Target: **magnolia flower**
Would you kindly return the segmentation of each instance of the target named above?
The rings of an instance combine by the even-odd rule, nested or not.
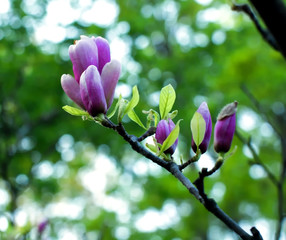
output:
[[[210,112],[208,106],[206,102],[202,102],[197,111],[199,113],[202,115],[205,121],[206,125],[206,129],[205,134],[203,140],[199,146],[201,153],[205,153],[206,152],[209,145],[212,131],[212,121]],[[195,153],[197,150],[197,146],[192,137],[192,148]]]
[[[69,47],[69,53],[73,66],[74,77],[67,74],[62,75],[61,82],[62,87],[66,94],[78,105],[89,112],[93,117],[101,113],[106,113],[113,101],[114,94],[116,85],[118,81],[121,69],[120,63],[115,60],[110,60],[110,48],[108,42],[103,38],[99,37],[95,38],[93,37],[89,38],[85,36],[81,36],[81,39],[75,42],[75,44]]]
[[[229,104],[224,107],[219,114],[217,120],[215,127],[214,134],[214,148],[216,152],[220,153],[220,152],[224,153],[228,152],[231,146],[232,140],[234,135],[236,124],[236,112],[237,104],[238,104],[235,100],[235,102]]]
[[[163,143],[169,135],[171,132],[175,127],[175,126],[174,122],[170,119],[167,120],[169,121],[165,120],[160,120],[157,126],[156,133],[155,132],[155,137],[158,143],[163,144]],[[175,143],[168,149],[164,152],[167,153],[168,153],[172,155],[175,151],[178,143],[178,139],[176,139]]]

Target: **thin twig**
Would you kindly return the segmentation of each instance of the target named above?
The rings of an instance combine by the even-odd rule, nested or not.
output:
[[[137,141],[138,140],[140,142],[147,138],[148,137],[153,135],[156,131],[156,127],[150,127],[142,136],[138,137]]]
[[[246,145],[251,152],[253,157],[253,163],[258,165],[261,166],[266,173],[271,182],[276,186],[278,186],[279,183],[277,179],[273,173],[271,171],[263,162],[258,155],[252,144],[250,139],[248,139],[248,140],[241,135],[237,130],[235,133],[238,138],[242,143]]]
[[[197,161],[198,161],[198,158],[199,160],[201,154],[199,153],[195,155],[194,156],[184,163],[180,165],[179,166],[180,171],[181,171],[188,166],[193,163]]]
[[[182,172],[179,165],[172,161],[166,161],[156,156],[150,152],[140,144],[137,137],[128,134],[120,122],[117,126],[111,121],[107,118],[102,121],[102,125],[115,131],[125,139],[131,146],[133,150],[149,159],[164,168],[168,171],[182,183],[188,190],[199,202],[203,204],[206,209],[213,214],[228,226],[232,230],[240,236],[244,240],[262,240],[262,238],[255,237],[250,235],[246,232],[232,219],[224,212],[221,210],[213,199],[209,199],[204,192],[197,188],[195,186]],[[207,173],[214,172],[217,170],[213,169]],[[219,165],[214,168],[219,169]]]
[[[232,8],[232,10],[237,11],[241,11],[248,15],[251,20],[252,20],[256,27],[256,28],[260,34],[261,34],[265,41],[269,43],[269,45],[273,47],[275,50],[280,51],[280,50],[275,39],[271,33],[272,32],[270,32],[262,27],[258,20],[256,16],[249,5],[247,4],[239,4],[233,3]]]

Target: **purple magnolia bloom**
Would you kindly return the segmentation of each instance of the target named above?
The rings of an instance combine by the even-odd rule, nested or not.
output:
[[[221,153],[220,152],[224,153],[228,152],[231,146],[232,140],[234,135],[236,124],[236,112],[237,104],[238,104],[235,100],[235,102],[229,104],[224,107],[219,114],[217,120],[215,127],[214,134],[214,148],[217,153]]]
[[[101,113],[106,113],[113,101],[114,94],[116,85],[118,81],[121,69],[120,63],[115,60],[110,61],[110,50],[108,42],[103,38],[99,37],[95,38],[93,37],[89,38],[85,36],[81,36],[81,39],[75,42],[75,44],[69,47],[69,54],[73,64],[74,78],[70,75],[64,74],[61,78],[61,85],[66,94],[78,105],[89,112],[93,117]]]
[[[170,119],[167,120],[169,121],[165,120],[160,120],[157,126],[155,137],[158,143],[162,144],[169,135],[174,128],[175,126],[174,122]],[[167,153],[168,153],[172,155],[174,153],[178,143],[178,139],[176,139],[175,143],[168,149],[164,152]]]
[[[105,114],[111,105],[112,104],[116,85],[120,74],[120,63],[116,59],[105,65],[102,71],[102,73],[100,76],[98,69],[94,65],[89,66],[81,76],[80,81],[80,90],[81,98],[85,108],[89,113],[90,115],[95,116],[101,113]]]
[[[202,142],[199,146],[199,148],[202,154],[206,152],[209,145],[212,131],[212,121],[210,112],[208,106],[206,102],[202,102],[197,111],[199,113],[202,115],[205,121],[206,125],[206,130],[203,141]],[[197,146],[192,137],[192,148],[195,153],[197,150]]]

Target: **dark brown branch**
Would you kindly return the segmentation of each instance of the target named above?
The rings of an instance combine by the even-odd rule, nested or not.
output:
[[[201,153],[197,154],[190,159],[186,162],[180,165],[179,167],[180,171],[181,171],[188,166],[193,163],[197,161],[199,158],[201,154],[199,154]]]
[[[241,11],[248,15],[251,20],[252,20],[256,27],[256,28],[266,42],[268,42],[270,46],[272,46],[275,50],[280,51],[275,39],[271,33],[266,29],[263,28],[259,22],[256,16],[249,5],[247,4],[237,4],[233,3],[232,10],[237,11]]]
[[[124,138],[124,140],[128,142],[131,146],[133,150],[149,159],[164,168],[168,171],[181,182],[196,199],[203,204],[206,209],[218,218],[228,226],[232,230],[236,233],[244,240],[264,240],[255,236],[250,235],[241,228],[238,224],[219,208],[215,201],[212,199],[207,198],[206,194],[198,188],[197,189],[194,185],[182,172],[179,165],[172,161],[166,161],[156,156],[150,152],[140,144],[136,136],[130,135],[126,132],[122,124],[116,125],[107,118],[105,117],[101,124],[106,127],[112,129]],[[219,162],[218,165],[211,170],[208,174],[211,172],[215,172],[219,167]]]
[[[153,135],[153,133],[154,135],[156,131],[156,127],[152,127],[148,129],[142,136],[138,137],[137,141],[138,140],[140,142],[147,138],[148,137]]]
[[[249,0],[258,12],[260,16],[263,20],[268,29],[271,33],[275,39],[279,49],[285,59],[286,57],[286,36],[285,32],[286,26],[286,9],[284,4],[282,0]]]

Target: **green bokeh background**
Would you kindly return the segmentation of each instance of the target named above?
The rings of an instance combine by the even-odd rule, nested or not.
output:
[[[22,239],[25,234],[28,239],[35,239],[37,223],[49,218],[49,224],[43,235],[49,239],[68,239],[66,231],[73,234],[69,239],[130,239],[171,240],[239,239],[199,204],[178,181],[169,174],[137,154],[115,133],[94,123],[70,116],[61,109],[64,104],[74,105],[65,95],[60,85],[60,76],[65,73],[72,74],[72,65],[68,58],[68,46],[82,35],[106,37],[112,43],[114,35],[126,43],[130,51],[122,61],[122,72],[119,83],[130,89],[137,84],[140,94],[140,103],[135,109],[144,123],[145,116],[141,110],[158,109],[158,93],[164,85],[171,83],[176,91],[177,96],[174,108],[180,111],[175,121],[183,118],[176,160],[179,164],[180,154],[186,159],[193,154],[190,149],[191,142],[190,119],[202,101],[207,101],[211,112],[214,125],[219,110],[226,104],[235,100],[239,101],[237,130],[246,138],[250,136],[260,157],[273,173],[278,176],[281,151],[278,137],[241,88],[243,84],[255,97],[269,116],[278,117],[285,122],[285,62],[281,55],[273,50],[261,37],[246,15],[231,11],[231,3],[222,0],[204,1],[185,0],[177,1],[125,0],[111,1],[119,9],[113,23],[105,26],[76,20],[63,27],[74,30],[73,34],[67,34],[63,41],[55,43],[47,41],[39,43],[35,40],[35,30],[48,12],[49,0],[34,2],[30,1],[11,0],[9,11],[0,15],[0,142],[1,194],[4,200],[0,204],[0,222],[5,225],[0,230],[1,239]],[[220,171],[206,180],[206,192],[216,198],[221,208],[248,231],[251,226],[258,224],[263,230],[265,240],[273,238],[277,213],[277,203],[276,190],[261,168],[249,165],[251,155],[238,138],[234,137],[233,146],[237,144],[237,151],[224,165]],[[202,165],[210,167],[215,157],[212,139],[207,157],[201,159],[201,163],[188,168],[185,173],[191,180],[195,180]],[[138,228],[140,217],[146,215],[153,217],[155,227]],[[126,118],[125,125],[128,132],[138,136],[144,131]],[[71,7],[77,8],[81,2],[70,0]],[[25,3],[30,2],[30,12],[24,7]],[[80,208],[66,207],[63,202]],[[32,11],[33,4],[37,11]],[[67,14],[63,8],[62,15]]]

